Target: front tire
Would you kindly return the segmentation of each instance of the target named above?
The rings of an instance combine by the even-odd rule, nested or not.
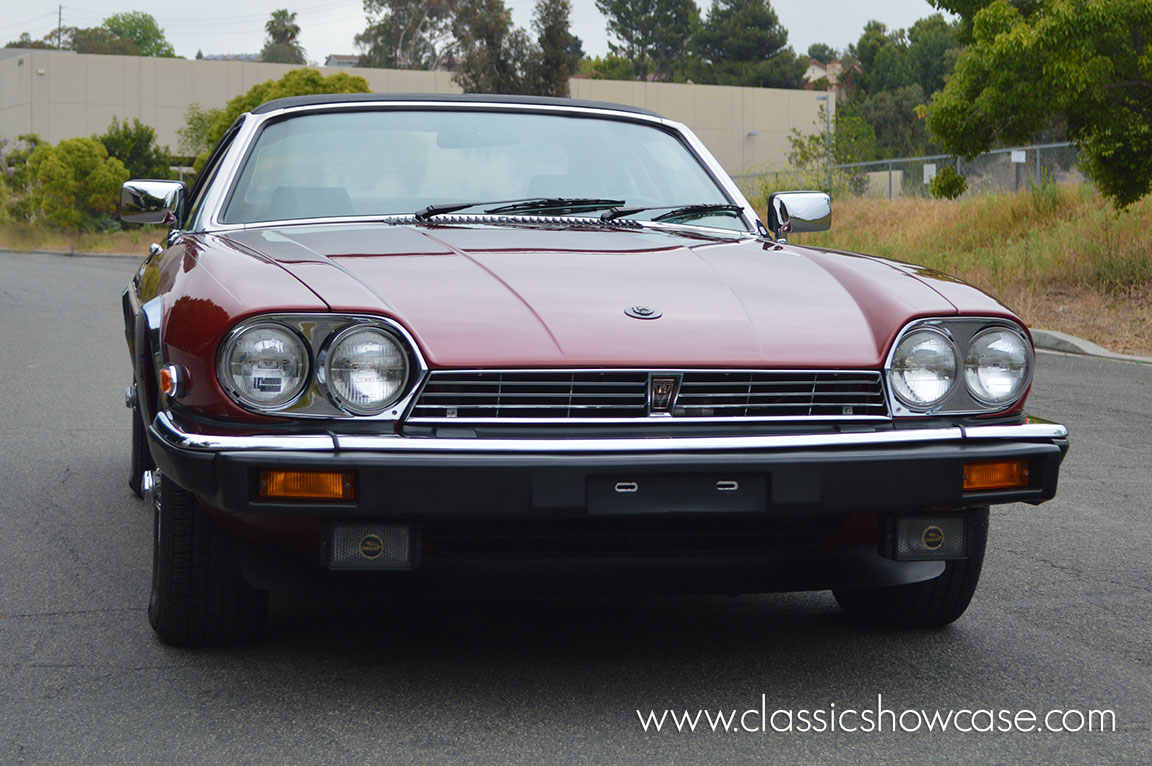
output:
[[[195,497],[166,476],[162,476],[155,501],[155,529],[152,586],[148,614],[151,625],[162,641],[173,646],[223,645],[248,641],[260,633],[267,619],[267,593],[248,585],[235,558],[229,536],[213,523]]]
[[[935,628],[944,626],[958,619],[967,609],[979,580],[987,541],[989,512],[987,507],[971,509],[968,528],[968,555],[967,559],[946,561],[944,573],[934,579],[918,583],[889,587],[834,590],[833,595],[846,614],[854,620],[878,627],[897,628]]]

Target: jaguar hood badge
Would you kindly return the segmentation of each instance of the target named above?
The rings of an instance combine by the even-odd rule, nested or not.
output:
[[[625,312],[629,317],[645,320],[651,320],[661,318],[662,312],[654,307],[642,305],[637,305],[628,308]]]

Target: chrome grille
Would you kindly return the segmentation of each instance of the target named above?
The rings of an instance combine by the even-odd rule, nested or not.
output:
[[[466,420],[509,419],[637,418],[647,416],[647,373],[643,372],[433,372],[419,398],[410,420],[426,418]]]
[[[878,372],[697,372],[684,375],[674,415],[688,417],[787,417],[792,418],[862,416],[887,416],[887,408]]]
[[[610,421],[633,421],[650,417],[649,379],[675,377],[680,384],[671,419],[688,421],[715,420],[888,418],[888,411],[880,374],[874,371],[709,371],[655,372],[628,370],[598,371],[432,371],[409,417],[409,422]],[[668,423],[667,412],[657,418]]]

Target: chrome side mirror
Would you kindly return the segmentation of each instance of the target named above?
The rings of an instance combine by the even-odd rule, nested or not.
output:
[[[132,180],[123,184],[119,208],[119,217],[124,222],[140,224],[158,224],[174,226],[180,219],[187,191],[184,182],[165,180]]]
[[[829,195],[822,192],[809,191],[779,192],[770,194],[767,201],[768,215],[768,226],[775,239],[782,241],[788,233],[816,232],[829,230],[831,226],[831,211]]]

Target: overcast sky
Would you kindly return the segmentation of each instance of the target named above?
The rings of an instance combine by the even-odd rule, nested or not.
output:
[[[357,53],[352,38],[366,26],[362,0],[199,0],[184,5],[173,3],[140,7],[129,4],[119,7],[111,0],[65,0],[62,15],[64,26],[87,27],[98,26],[103,18],[119,10],[145,10],[155,16],[179,55],[192,58],[199,49],[206,54],[257,53],[263,47],[265,35],[263,26],[272,11],[286,6],[297,13],[297,21],[302,28],[301,41],[310,60],[321,63],[330,53]],[[799,52],[805,52],[810,44],[821,41],[839,49],[857,40],[866,21],[876,18],[892,28],[906,28],[917,20],[937,11],[925,0],[776,0],[772,4],[789,33],[790,44]],[[0,46],[27,31],[37,40],[57,27],[57,6],[23,0],[0,0]],[[573,0],[572,32],[581,38],[588,55],[604,55],[608,50],[606,24],[592,0]],[[506,0],[518,25],[528,27],[535,0]],[[698,1],[704,13],[712,0]]]

